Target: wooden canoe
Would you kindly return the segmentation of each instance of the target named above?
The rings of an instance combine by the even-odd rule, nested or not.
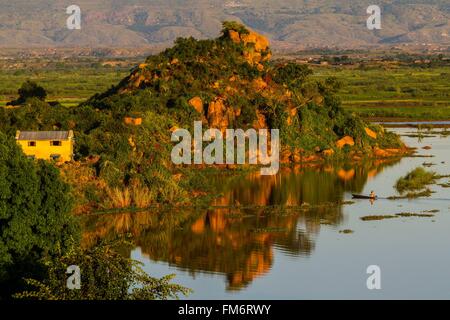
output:
[[[379,197],[376,196],[374,197],[362,195],[354,194],[352,194],[353,199],[371,199],[375,200]]]

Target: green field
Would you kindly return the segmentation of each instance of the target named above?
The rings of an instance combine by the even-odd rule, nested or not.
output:
[[[0,74],[0,106],[4,106],[9,101],[17,97],[17,91],[23,82],[27,80],[35,81],[45,88],[48,94],[47,100],[52,101],[57,100],[66,106],[76,106],[82,101],[97,93],[102,92],[116,84],[127,75],[129,74],[129,67],[116,68],[96,66],[72,66],[58,69],[53,69],[38,68],[31,71],[12,70],[2,71]]]
[[[450,120],[450,67],[422,68],[417,67],[401,66],[393,68],[385,68],[381,66],[375,67],[362,69],[346,67],[318,67],[314,68],[316,78],[322,79],[331,76],[338,78],[343,84],[339,94],[346,108],[357,113],[366,118],[401,118],[431,120]]]
[[[450,120],[450,66],[427,68],[422,68],[414,66],[388,66],[379,64],[371,67],[357,68],[350,66],[342,66],[313,67],[316,79],[324,79],[330,76],[334,76],[342,82],[342,87],[339,93],[345,108],[366,118],[390,118],[401,119]],[[66,63],[60,62],[49,67],[33,67],[30,72],[23,69],[4,70],[0,75],[0,106],[4,106],[9,101],[16,97],[18,88],[25,80],[30,79],[37,82],[48,91],[48,100],[57,100],[66,106],[75,106],[82,101],[96,93],[101,92],[115,84],[129,74],[129,70],[138,60],[134,59],[125,66],[119,67],[102,66],[98,63]]]

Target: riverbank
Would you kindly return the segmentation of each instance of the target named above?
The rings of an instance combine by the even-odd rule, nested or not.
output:
[[[143,207],[127,206],[116,208],[103,209],[98,207],[102,203],[94,203],[76,208],[74,214],[80,216],[126,213],[137,213],[152,210],[157,210],[183,209],[195,211],[200,210],[224,208],[254,209],[259,206],[253,205],[247,207],[235,204],[230,204],[222,206],[213,204],[224,195],[220,192],[223,186],[232,184],[236,181],[246,179],[250,176],[260,176],[259,171],[261,166],[251,165],[196,165],[191,168],[197,174],[203,177],[203,191],[193,189],[189,191],[189,201],[177,202],[176,198],[170,203],[165,202],[157,203]],[[337,176],[344,180],[352,180],[357,172],[350,168],[364,166],[368,163],[372,163],[378,166],[388,165],[400,161],[403,157],[415,154],[415,149],[406,147],[402,149],[383,150],[378,148],[370,157],[362,152],[351,152],[345,157],[330,157],[320,153],[315,156],[298,157],[298,162],[289,161],[282,163],[280,167],[279,172],[283,174],[290,173],[298,173],[304,170],[314,170],[318,171],[325,170],[328,172],[335,172]],[[269,179],[277,176],[268,176]]]

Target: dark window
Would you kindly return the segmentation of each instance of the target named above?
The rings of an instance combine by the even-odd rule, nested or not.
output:
[[[35,147],[36,146],[36,142],[34,141],[29,141],[28,144],[29,147]]]
[[[51,154],[50,157],[52,160],[57,161],[59,160],[61,156],[58,154]]]
[[[50,145],[53,146],[61,146],[62,144],[62,142],[60,141],[55,141],[57,140],[53,141],[50,141]]]

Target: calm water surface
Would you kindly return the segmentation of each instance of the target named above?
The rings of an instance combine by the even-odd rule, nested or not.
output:
[[[144,263],[144,269],[153,276],[161,276],[171,273],[178,275],[174,281],[195,290],[190,299],[337,299],[450,298],[450,190],[434,184],[431,188],[435,193],[431,197],[412,200],[379,200],[372,204],[367,199],[339,205],[333,203],[351,200],[351,193],[369,194],[374,189],[380,197],[396,195],[394,185],[397,179],[425,162],[435,164],[429,169],[442,174],[450,174],[450,137],[431,134],[422,139],[407,136],[414,128],[395,129],[409,146],[418,147],[418,155],[434,155],[429,158],[406,158],[390,162],[372,161],[355,167],[347,164],[284,170],[274,177],[260,177],[253,175],[237,178],[225,183],[219,179],[218,187],[224,195],[214,203],[216,207],[207,210],[121,214],[86,218],[84,240],[88,243],[113,234],[129,232],[134,236],[136,247],[126,254]],[[361,221],[362,216],[402,213],[422,213],[431,210],[439,210],[434,217],[410,217],[372,221]],[[381,290],[368,290],[366,286],[366,267],[377,264],[381,269]],[[338,232],[346,229],[353,230],[348,234]],[[430,145],[430,150],[421,149]],[[438,182],[446,183],[448,178]]]

